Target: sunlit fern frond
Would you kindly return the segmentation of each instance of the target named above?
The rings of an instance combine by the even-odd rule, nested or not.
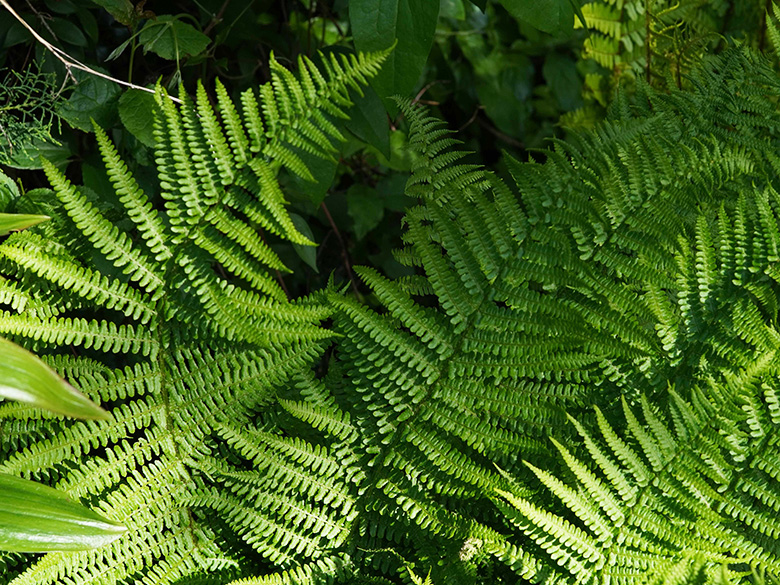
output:
[[[3,576],[14,583],[174,583],[207,575],[225,580],[264,573],[263,582],[291,583],[307,574],[340,574],[349,563],[331,549],[334,536],[348,533],[355,516],[347,503],[353,498],[334,462],[320,472],[344,494],[323,504],[316,472],[303,472],[295,492],[283,487],[284,469],[298,472],[334,457],[322,447],[284,438],[266,424],[285,406],[295,412],[295,393],[287,388],[318,359],[332,334],[320,325],[333,309],[313,300],[289,300],[275,276],[286,267],[265,240],[266,236],[304,245],[314,245],[294,228],[277,175],[281,168],[310,178],[299,152],[331,157],[342,136],[338,124],[350,102],[349,92],[365,84],[384,59],[383,54],[328,58],[321,74],[309,60],[301,59],[299,78],[272,61],[272,80],[257,93],[246,92],[237,107],[219,85],[214,106],[201,85],[193,101],[181,92],[182,106],[177,106],[159,89],[155,155],[161,194],[144,192],[102,130],[94,128],[114,194],[99,202],[46,161],[43,165],[57,198],[43,203],[52,209],[52,225],[12,235],[0,244],[0,262],[7,277],[0,332],[37,349],[64,376],[114,415],[106,424],[64,421],[18,404],[1,405],[2,471],[43,480],[126,524],[128,533],[110,546],[88,552],[53,554],[25,561],[6,555]]]

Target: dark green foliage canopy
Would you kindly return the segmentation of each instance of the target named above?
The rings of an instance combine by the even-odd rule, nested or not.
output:
[[[0,243],[0,333],[30,347],[115,417],[111,422],[71,422],[16,403],[0,405],[0,470],[48,482],[130,528],[122,538],[99,550],[30,557],[3,555],[2,578],[15,585],[57,583],[408,583],[429,576],[432,583],[746,583],[780,578],[780,410],[778,361],[780,292],[779,77],[765,57],[736,45],[719,55],[705,58],[689,77],[689,88],[659,91],[638,80],[635,94],[619,93],[605,122],[593,131],[575,133],[524,164],[508,156],[506,179],[470,163],[444,124],[404,99],[398,103],[409,124],[412,172],[405,193],[416,203],[405,212],[403,246],[394,254],[409,274],[394,279],[369,266],[354,269],[371,294],[363,303],[336,284],[290,300],[276,277],[287,269],[272,242],[312,245],[291,219],[280,176],[313,178],[307,160],[333,158],[345,112],[388,53],[299,61],[297,77],[272,60],[272,81],[234,101],[219,83],[211,94],[202,86],[179,107],[158,89],[154,154],[161,192],[145,192],[100,127],[94,130],[114,193],[99,198],[44,162],[53,190],[18,199],[17,210],[55,218]]]

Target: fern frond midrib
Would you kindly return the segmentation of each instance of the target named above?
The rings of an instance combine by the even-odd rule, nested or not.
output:
[[[171,410],[169,385],[167,381],[170,376],[167,359],[169,343],[167,343],[170,337],[163,326],[158,324],[157,338],[161,348],[157,356],[157,367],[161,376],[160,393],[164,409],[165,430],[170,433],[176,459],[181,463],[179,466],[181,471],[190,481],[194,483],[189,467],[185,463],[180,449],[180,445],[175,432],[173,432],[176,427]],[[199,539],[196,528],[197,523],[191,507],[186,507],[187,521],[187,529],[190,534],[192,541],[196,543],[196,550]],[[167,302],[167,293],[168,287],[166,286],[163,293],[157,303],[157,319],[165,323],[165,306]],[[166,260],[165,282],[171,282],[167,271],[171,265],[171,261],[176,257],[175,249],[170,258]]]
[[[261,156],[272,140],[278,142],[291,143],[287,136],[287,132],[294,132],[303,123],[311,120],[328,109],[327,106],[335,102],[335,97],[344,94],[352,84],[348,75],[335,76],[339,83],[334,83],[333,79],[328,80],[325,91],[318,91],[314,102],[307,104],[308,108],[297,108],[290,117],[286,118],[281,130],[272,136],[266,136],[265,145],[254,157]],[[222,199],[216,202],[211,206],[204,209],[200,216],[197,224],[192,225],[191,229],[185,232],[186,239],[192,239],[191,234],[201,229],[202,225],[210,210],[217,207],[225,211],[229,211],[229,207],[225,205],[225,199],[229,190],[234,187],[241,187],[240,171],[235,173],[233,181],[221,186],[223,192]],[[272,168],[274,172],[278,172],[282,162],[274,161]],[[246,168],[251,166],[251,159],[244,164],[240,166]],[[176,257],[176,251],[172,250],[171,259]],[[389,54],[389,49],[379,53]],[[302,67],[307,67],[308,63],[302,62]],[[191,103],[188,99],[188,106],[194,107]],[[363,76],[363,71],[358,69]]]

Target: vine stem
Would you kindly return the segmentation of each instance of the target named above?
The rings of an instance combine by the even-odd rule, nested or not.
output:
[[[68,76],[75,80],[75,78],[72,73],[72,69],[80,70],[92,75],[99,77],[120,85],[154,94],[154,90],[115,78],[95,70],[75,59],[60,49],[50,43],[35,31],[24,19],[20,17],[10,5],[7,0],[0,0],[0,4],[19,22],[30,32],[32,36],[55,56],[65,66]],[[172,96],[167,96],[174,102],[181,104],[181,100]]]
[[[224,0],[223,4],[218,11],[212,18],[208,24],[203,30],[203,34],[207,35],[213,28],[223,20],[224,14],[231,0]]]

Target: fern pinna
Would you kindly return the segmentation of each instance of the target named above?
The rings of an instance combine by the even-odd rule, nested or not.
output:
[[[54,554],[28,561],[4,555],[2,577],[15,583],[174,583],[211,573],[225,580],[246,573],[274,573],[302,560],[337,567],[319,551],[341,536],[352,513],[349,493],[338,482],[343,474],[326,466],[331,454],[318,452],[321,469],[303,474],[297,469],[295,445],[266,432],[258,421],[253,443],[255,464],[234,472],[225,465],[243,451],[235,429],[249,424],[299,372],[308,370],[333,334],[320,326],[330,309],[310,299],[289,301],[274,275],[287,269],[265,240],[274,237],[303,245],[314,245],[294,228],[276,177],[280,169],[311,180],[301,153],[332,158],[335,141],[344,139],[336,123],[351,103],[348,96],[378,70],[385,53],[324,59],[322,73],[307,59],[300,60],[298,79],[272,59],[272,82],[242,95],[239,108],[217,84],[215,107],[200,86],[194,103],[184,94],[180,109],[159,90],[155,153],[161,188],[160,195],[144,193],[100,128],[94,128],[116,198],[100,197],[74,185],[50,163],[43,164],[57,197],[25,198],[19,205],[44,207],[53,219],[46,227],[13,235],[1,244],[3,303],[0,332],[42,352],[53,366],[114,415],[112,423],[70,423],[11,402],[1,405],[2,470],[47,482],[124,523],[129,531],[118,542],[93,552]],[[327,497],[316,497],[315,485],[330,486]],[[236,560],[249,557],[258,563],[251,567]]]
[[[654,85],[661,86],[668,82],[684,88],[690,71],[709,53],[713,53],[727,39],[763,44],[765,21],[762,15],[771,4],[756,0],[733,2],[721,0],[585,0],[581,6],[583,20],[577,20],[574,27],[587,29],[588,33],[583,43],[582,55],[589,63],[585,77],[587,107],[566,117],[573,122],[593,120],[597,104],[608,105],[618,84],[630,87],[636,77]]]

